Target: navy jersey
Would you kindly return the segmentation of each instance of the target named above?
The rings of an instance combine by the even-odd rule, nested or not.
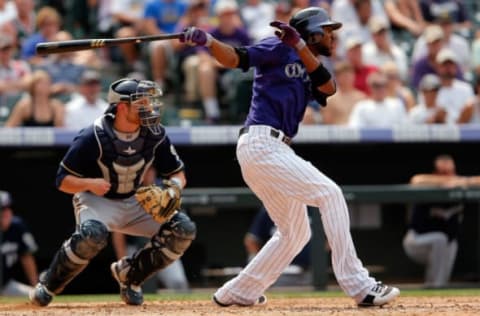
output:
[[[263,207],[255,216],[253,221],[250,227],[248,232],[256,238],[262,245],[266,243],[272,236],[275,232],[276,228],[273,222],[267,212]],[[310,263],[310,243],[307,244],[301,251],[293,260],[292,263],[300,266],[304,268],[308,268]]]
[[[449,237],[449,240],[457,239],[459,233],[462,217],[463,205],[456,203],[424,203],[414,205],[410,226],[416,233],[443,232]]]
[[[2,232],[1,248],[3,283],[5,284],[10,280],[14,273],[14,270],[19,262],[20,256],[30,253],[32,254],[37,251],[37,245],[32,235],[23,220],[19,217],[13,216],[11,224],[6,232]]]
[[[303,118],[306,106],[312,98],[311,89],[311,82],[305,67],[294,49],[284,44],[276,37],[269,37],[252,46],[246,47],[248,54],[249,66],[255,67],[251,106],[246,120],[245,125],[268,125],[283,131],[287,136],[292,137],[297,133],[299,124]]]
[[[160,175],[166,177],[183,169],[183,163],[179,157],[164,130],[160,135],[154,135],[146,128],[142,127],[138,137],[129,141],[125,141],[118,139],[113,131],[113,120],[109,114],[97,119],[94,124],[80,131],[73,141],[62,161],[57,172],[56,183],[58,188],[65,176],[69,174],[85,178],[103,178],[111,184],[111,188],[104,197],[117,199],[126,198],[134,194],[135,190],[139,187],[145,170],[154,163]]]

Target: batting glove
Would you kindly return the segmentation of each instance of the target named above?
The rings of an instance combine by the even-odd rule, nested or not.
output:
[[[307,45],[295,28],[285,23],[278,21],[274,21],[269,24],[273,27],[276,28],[275,35],[285,44],[293,48],[300,50]]]
[[[210,34],[202,30],[195,27],[189,27],[184,29],[179,38],[180,42],[184,43],[191,46],[204,46],[208,47],[211,46],[213,38]]]

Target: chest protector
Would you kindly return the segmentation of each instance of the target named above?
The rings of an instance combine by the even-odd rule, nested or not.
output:
[[[111,183],[111,190],[104,196],[110,198],[125,198],[131,196],[139,185],[141,179],[146,167],[151,165],[154,159],[156,148],[163,142],[165,135],[164,131],[158,135],[154,135],[146,128],[142,126],[138,137],[131,141],[124,141],[118,138],[113,130],[112,120],[106,116],[101,119],[101,124],[95,124],[95,132],[98,143],[101,149],[101,153],[97,162],[102,172],[104,178]]]

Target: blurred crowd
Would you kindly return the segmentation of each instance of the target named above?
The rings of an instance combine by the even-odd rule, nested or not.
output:
[[[358,127],[390,127],[401,124],[478,124],[480,120],[480,4],[475,0],[271,0],[92,0],[84,1],[0,0],[0,126],[51,126],[79,129],[101,114],[106,107],[106,93],[111,82],[123,76],[152,79],[159,84],[164,92],[164,125],[207,124],[242,124],[248,110],[253,73],[225,69],[215,61],[204,48],[186,46],[177,40],[161,41],[41,56],[36,54],[35,45],[40,42],[90,38],[113,38],[181,32],[186,26],[195,26],[207,30],[215,37],[234,46],[246,46],[272,35],[274,30],[269,24],[273,20],[287,21],[295,11],[310,6],[321,6],[330,12],[332,19],[344,23],[337,32],[333,57],[322,57],[322,62],[335,75],[338,93],[328,99],[327,106],[321,107],[312,101],[305,114],[303,124],[334,124]]]

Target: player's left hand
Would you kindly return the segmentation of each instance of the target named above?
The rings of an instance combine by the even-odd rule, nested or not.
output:
[[[282,42],[291,47],[299,50],[305,46],[305,41],[301,37],[297,30],[293,27],[283,22],[279,21],[274,21],[269,24],[276,29],[275,34]]]
[[[165,223],[179,210],[181,202],[181,189],[176,184],[171,181],[164,181],[165,188],[163,189],[155,185],[143,186],[137,189],[135,197],[144,210],[154,218],[154,220],[160,223]]]
[[[189,27],[184,29],[179,38],[179,41],[188,45],[193,46],[207,46],[207,47],[211,46],[211,45],[213,38],[210,34],[202,30],[195,27]]]

